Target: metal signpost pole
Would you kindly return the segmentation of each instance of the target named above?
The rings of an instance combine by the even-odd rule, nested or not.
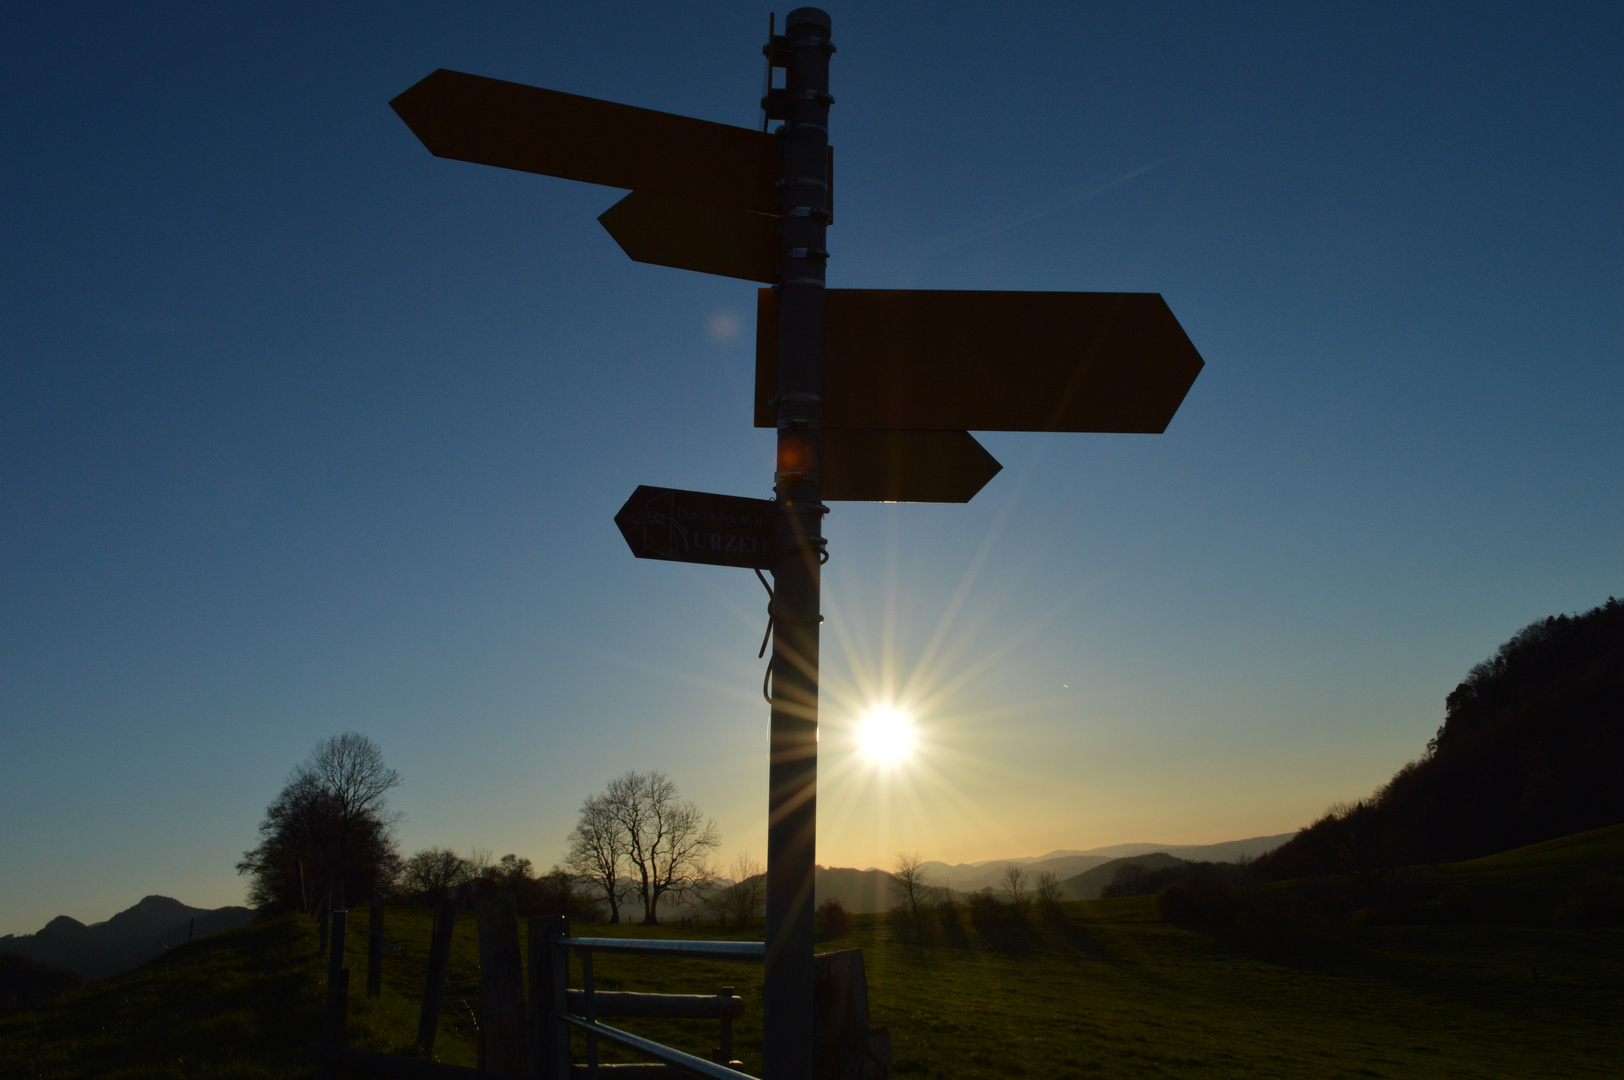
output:
[[[777,291],[780,317],[775,489],[779,507],[772,567],[774,577],[765,974],[764,991],[764,1070],[767,1080],[811,1080],[813,1069],[813,937],[820,597],[820,564],[822,560],[822,401],[825,328],[826,231],[829,221],[828,146],[830,19],[821,9],[799,8],[787,15],[784,37],[768,44],[783,59],[787,119],[780,134],[783,162]]]

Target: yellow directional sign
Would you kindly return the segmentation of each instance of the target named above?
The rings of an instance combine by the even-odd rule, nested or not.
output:
[[[822,494],[824,501],[967,502],[1003,467],[966,431],[828,429],[823,437]]]
[[[434,155],[758,213],[775,214],[779,211],[776,183],[782,171],[776,138],[763,132],[448,70],[438,69],[389,103]]]
[[[775,281],[778,243],[776,216],[660,197],[636,190],[601,215],[598,219],[629,257],[636,261],[768,283]]]
[[[1159,293],[1122,293],[853,290],[827,290],[824,428],[1048,431],[1150,433],[1164,431],[1204,363]],[[775,427],[778,360],[777,300],[771,290],[760,290],[758,304],[755,426]]]

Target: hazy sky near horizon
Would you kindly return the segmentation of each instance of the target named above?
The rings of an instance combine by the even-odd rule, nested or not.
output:
[[[594,219],[620,192],[431,158],[386,102],[439,66],[756,128],[765,4],[56,4],[0,9],[0,745],[0,933],[33,931],[58,912],[100,920],[153,891],[205,906],[242,901],[234,866],[289,770],[322,736],[363,731],[401,772],[402,847],[446,845],[557,860],[581,798],[624,769],[664,768],[723,828],[726,855],[765,849],[764,593],[750,572],[633,561],[610,519],[638,483],[770,496],[771,433],[751,428],[753,286],[629,262]],[[1616,4],[832,4],[838,217],[830,234],[832,287],[1160,291],[1208,363],[1164,436],[984,434],[1005,469],[969,506],[837,505],[829,517],[819,862],[886,866],[899,848],[951,863],[1132,841],[1203,843],[1289,830],[1373,788],[1422,748],[1464,672],[1527,622],[1624,593],[1624,288],[1624,8]],[[889,698],[917,711],[921,750],[907,766],[885,773],[854,752],[853,719]]]

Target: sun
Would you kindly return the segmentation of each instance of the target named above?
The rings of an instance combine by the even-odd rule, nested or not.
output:
[[[872,762],[883,765],[896,765],[904,762],[912,756],[915,744],[915,736],[912,719],[905,711],[892,707],[878,707],[867,712],[858,722],[858,741],[864,755]]]

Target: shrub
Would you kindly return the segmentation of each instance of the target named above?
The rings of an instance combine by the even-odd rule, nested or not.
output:
[[[968,935],[964,926],[965,906],[950,895],[944,895],[940,900],[930,906],[931,923],[939,940],[948,945],[961,947],[968,944]]]
[[[1177,924],[1213,924],[1235,922],[1238,904],[1233,891],[1226,883],[1215,879],[1208,882],[1167,885],[1156,895],[1155,904],[1158,912],[1166,921]]]
[[[1018,919],[1018,910],[1014,904],[1001,901],[990,889],[984,889],[969,895],[966,905],[970,921],[978,929],[1008,924]]]
[[[854,929],[854,918],[837,898],[828,898],[816,908],[815,918],[825,938],[838,938],[850,935]]]

